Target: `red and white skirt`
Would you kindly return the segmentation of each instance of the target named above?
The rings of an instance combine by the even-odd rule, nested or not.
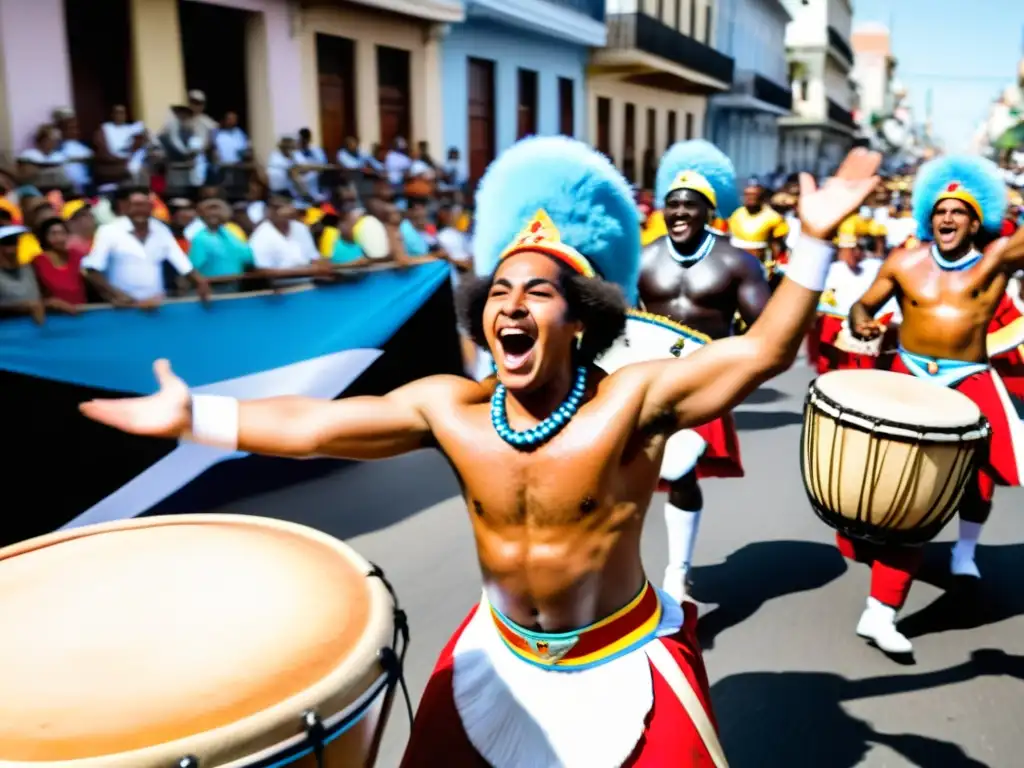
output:
[[[521,766],[580,765],[589,768],[655,768],[724,765],[711,707],[708,682],[696,637],[696,607],[691,602],[682,607],[648,584],[633,606],[568,638],[566,634],[552,635],[551,648],[535,634],[513,645],[507,633],[519,634],[483,600],[470,613],[442,651],[422,697],[401,768],[517,768]],[[536,661],[540,652],[564,654],[554,664],[572,663],[572,652],[586,645],[586,659],[607,657],[581,668],[554,669]],[[621,652],[623,644],[648,621],[653,597],[658,631]]]

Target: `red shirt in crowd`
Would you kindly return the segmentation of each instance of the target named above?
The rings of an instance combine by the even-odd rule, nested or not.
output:
[[[88,251],[87,247],[83,252],[82,247],[74,248],[69,244],[67,265],[57,266],[46,252],[40,254],[32,263],[39,284],[46,295],[76,305],[85,304],[87,300],[85,283],[81,273],[80,263]]]
[[[1004,218],[1000,234],[1001,237],[1008,237],[1014,234],[1017,229],[1017,223],[1010,219]]]

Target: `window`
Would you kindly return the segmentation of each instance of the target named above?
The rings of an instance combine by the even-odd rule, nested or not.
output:
[[[705,44],[711,46],[712,24],[712,19],[713,9],[710,3],[705,8]]]
[[[696,0],[689,0],[690,5],[689,24],[689,29],[688,34],[696,40]]]
[[[675,21],[674,26],[677,30],[681,31],[683,15],[682,17],[682,0],[675,0]]]
[[[380,141],[383,146],[389,147],[396,137],[410,138],[410,51],[382,46],[377,46],[378,99],[380,126]]]
[[[571,137],[575,135],[575,105],[574,82],[571,78],[559,78],[558,82],[559,90],[559,132],[564,135]]]
[[[685,124],[685,139],[689,140],[693,138],[694,118],[693,113],[686,113]]]
[[[597,98],[597,149],[605,155],[610,157],[612,153],[610,136],[611,118],[611,104],[610,99],[602,97]]]
[[[677,113],[673,110],[668,111],[667,126],[667,147],[669,147],[677,141]]]
[[[642,184],[644,189],[653,189],[657,163],[656,162],[656,137],[657,129],[656,125],[657,115],[656,109],[648,108],[647,113],[646,136],[646,144],[643,156],[643,165]]]
[[[635,146],[636,142],[636,109],[633,103],[625,103],[624,117],[623,173],[630,182],[635,182],[636,174]]]
[[[523,138],[537,133],[537,119],[538,75],[535,70],[518,69],[518,117],[517,138]]]
[[[658,21],[665,23],[665,0],[658,0],[657,5],[657,17]]]

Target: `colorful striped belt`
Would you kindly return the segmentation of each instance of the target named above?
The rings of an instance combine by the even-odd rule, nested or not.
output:
[[[488,606],[499,634],[509,649],[525,661],[544,668],[576,671],[606,663],[642,646],[655,637],[662,615],[662,608],[657,592],[649,583],[645,583],[639,594],[624,607],[606,618],[586,627],[566,633],[541,633],[526,629],[513,622],[492,606]]]

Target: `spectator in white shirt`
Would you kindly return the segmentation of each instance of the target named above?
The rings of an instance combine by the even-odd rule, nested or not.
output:
[[[111,112],[111,120],[103,123],[97,131],[94,140],[97,156],[95,174],[98,184],[119,183],[129,177],[138,177],[142,172],[146,157],[149,138],[143,122],[129,122],[127,110],[124,105],[115,105]]]
[[[281,196],[272,196],[266,206],[266,217],[254,230],[248,242],[252,250],[254,266],[268,277],[295,277],[295,272],[312,274],[317,269],[330,270],[329,262],[322,260],[308,226],[296,220],[296,209],[290,200]],[[308,282],[308,276],[281,282]]]
[[[401,137],[396,137],[392,147],[385,157],[384,164],[388,179],[392,186],[397,187],[403,184],[406,174],[412,163],[407,151],[407,145],[405,139]]]
[[[458,147],[450,147],[447,154],[447,159],[441,170],[441,183],[440,188],[444,190],[461,190],[466,186],[468,179],[468,172],[464,163],[460,158],[460,153]]]
[[[76,193],[83,193],[90,188],[92,180],[91,163],[94,155],[93,151],[80,140],[79,126],[74,113],[64,111],[58,114],[59,119],[57,123],[61,138],[59,150],[65,157],[64,170]]]
[[[59,150],[60,134],[55,125],[45,124],[38,129],[34,138],[34,146],[23,151],[17,158],[19,173],[37,188],[45,189],[58,188],[70,188],[70,182],[64,171],[64,165],[68,158]]]
[[[285,136],[279,141],[277,149],[270,153],[267,163],[267,175],[271,194],[288,196],[294,198],[307,197],[308,193],[303,176],[310,170],[303,163],[303,157],[298,153],[295,139],[290,136]]]
[[[344,169],[348,171],[362,171],[364,167],[368,164],[368,159],[365,153],[361,150],[358,137],[350,136],[345,139],[343,147],[337,152],[337,160],[339,165]]]
[[[301,128],[298,133],[298,145],[295,153],[300,157],[300,161],[307,169],[303,176],[303,180],[309,195],[315,202],[320,202],[327,198],[320,189],[320,174],[329,168],[329,164],[326,154],[322,148],[314,145],[312,141],[312,131],[308,128]]]
[[[147,190],[138,189],[131,192],[127,201],[127,217],[100,228],[97,232],[91,252],[84,258],[81,265],[88,280],[103,298],[116,306],[133,306],[147,308],[159,306],[165,293],[163,278],[163,268],[165,261],[193,284],[199,297],[205,301],[210,297],[210,288],[204,278],[196,272],[167,226],[152,218],[152,203]]]

